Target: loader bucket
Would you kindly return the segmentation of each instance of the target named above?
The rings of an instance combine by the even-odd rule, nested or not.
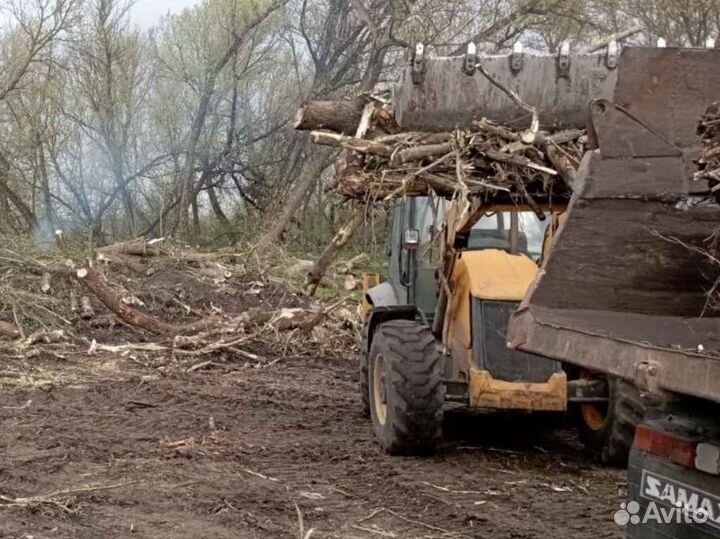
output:
[[[523,101],[537,108],[542,128],[584,128],[587,121],[587,105],[594,98],[611,98],[617,78],[617,59],[607,52],[597,54],[549,55],[515,53],[510,55],[471,57],[419,57],[417,53],[406,69],[401,83],[394,89],[393,102],[395,117],[404,131],[443,131],[470,127],[473,121],[485,118],[520,129],[530,126],[531,117],[475,68],[479,61],[495,81],[517,93]]]
[[[591,132],[599,148],[586,154],[581,166],[567,218],[536,281],[508,328],[510,346],[630,380],[646,391],[662,395],[672,392],[720,401],[720,319],[717,312],[706,311],[707,293],[714,285],[719,272],[706,257],[692,248],[706,248],[708,238],[720,224],[720,206],[706,196],[697,196],[708,187],[691,181],[700,142],[695,133],[699,118],[711,103],[720,97],[720,50],[629,48],[621,55],[614,101],[598,100],[590,106]]]

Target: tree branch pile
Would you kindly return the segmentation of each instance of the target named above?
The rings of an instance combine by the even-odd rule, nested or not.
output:
[[[714,202],[711,196],[702,203],[720,203],[720,102],[714,102],[706,111],[699,120],[696,132],[700,138],[702,146],[699,158],[696,162],[698,169],[694,176],[695,181],[706,182],[711,195],[714,195]],[[707,239],[704,244],[690,244],[676,237],[668,237],[655,232],[656,235],[667,241],[681,246],[690,252],[705,257],[712,265],[714,269],[714,284],[706,291],[707,299],[701,317],[710,314],[714,316],[720,311],[720,226],[716,226],[712,232],[709,231]]]
[[[706,112],[701,118],[698,126],[697,133],[701,138],[703,146],[698,164],[698,171],[695,176],[696,181],[707,181],[710,189],[716,193],[720,188],[720,102],[716,102],[708,108]]]
[[[556,132],[534,131],[521,132],[485,119],[475,122],[471,129],[440,133],[400,132],[396,129],[388,130],[387,111],[383,115],[375,114],[375,118],[383,118],[383,125],[372,124],[366,137],[346,135],[347,127],[341,132],[328,130],[330,122],[324,121],[322,130],[307,121],[297,126],[303,129],[312,129],[312,139],[315,144],[344,149],[333,187],[336,192],[349,199],[389,199],[402,196],[422,196],[433,192],[442,197],[452,197],[458,193],[488,199],[527,203],[533,207],[536,202],[570,196],[570,187],[585,149],[586,140],[585,131],[575,129]],[[336,125],[348,124],[337,120]]]

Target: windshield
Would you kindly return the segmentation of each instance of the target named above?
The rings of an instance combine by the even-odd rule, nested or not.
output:
[[[550,213],[546,213],[546,219],[542,222],[533,211],[514,212],[510,211],[487,212],[474,226],[469,237],[467,248],[472,249],[502,249],[510,251],[511,230],[513,213],[518,216],[518,250],[537,261],[541,258],[546,230],[551,220]],[[417,197],[415,201],[416,214],[415,221],[420,234],[420,244],[425,247],[422,251],[422,259],[428,263],[433,263],[439,255],[439,251],[433,247],[433,241],[442,224],[445,212],[447,201],[441,198]]]
[[[543,243],[547,227],[550,221],[548,217],[542,222],[534,212],[520,212],[501,211],[486,214],[476,223],[471,232],[468,242],[468,249],[499,249],[510,250],[512,218],[513,213],[518,216],[518,247],[519,251],[526,254],[535,260],[539,260],[542,254]]]

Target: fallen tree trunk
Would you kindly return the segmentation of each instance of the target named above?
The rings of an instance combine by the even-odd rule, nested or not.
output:
[[[129,306],[122,301],[108,285],[104,283],[99,273],[90,268],[82,268],[77,271],[76,275],[78,280],[89,290],[111,311],[128,324],[158,335],[183,334],[192,334],[207,330],[218,325],[218,321],[214,319],[204,319],[193,323],[181,325],[169,324]]]
[[[142,241],[133,241],[115,244],[97,249],[98,253],[109,255],[123,255],[145,257],[159,256],[163,252],[158,245],[146,242],[141,240]]]

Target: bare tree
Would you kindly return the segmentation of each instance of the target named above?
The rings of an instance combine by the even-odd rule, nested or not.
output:
[[[243,45],[245,45],[251,33],[274,12],[284,4],[286,0],[273,0],[260,5],[250,2],[246,5],[239,5],[236,1],[230,14],[229,37],[227,45],[207,68],[201,81],[199,93],[200,97],[198,105],[194,114],[186,145],[186,159],[182,173],[180,189],[181,193],[178,212],[178,227],[181,234],[188,231],[188,209],[196,196],[194,188],[196,154],[198,143],[202,134],[210,107],[211,100],[215,91],[218,76],[227,67]]]
[[[8,100],[15,96],[36,68],[52,61],[50,51],[52,43],[72,26],[78,0],[50,0],[16,1],[12,0],[5,3],[2,7],[10,25],[0,44],[0,106],[5,106],[7,111]],[[6,149],[0,148],[0,195],[7,205],[11,204],[21,216],[27,228],[33,230],[37,225],[37,219],[33,206],[24,200],[22,191],[13,183],[13,174],[14,170]],[[49,196],[45,196],[46,211],[49,211]]]

